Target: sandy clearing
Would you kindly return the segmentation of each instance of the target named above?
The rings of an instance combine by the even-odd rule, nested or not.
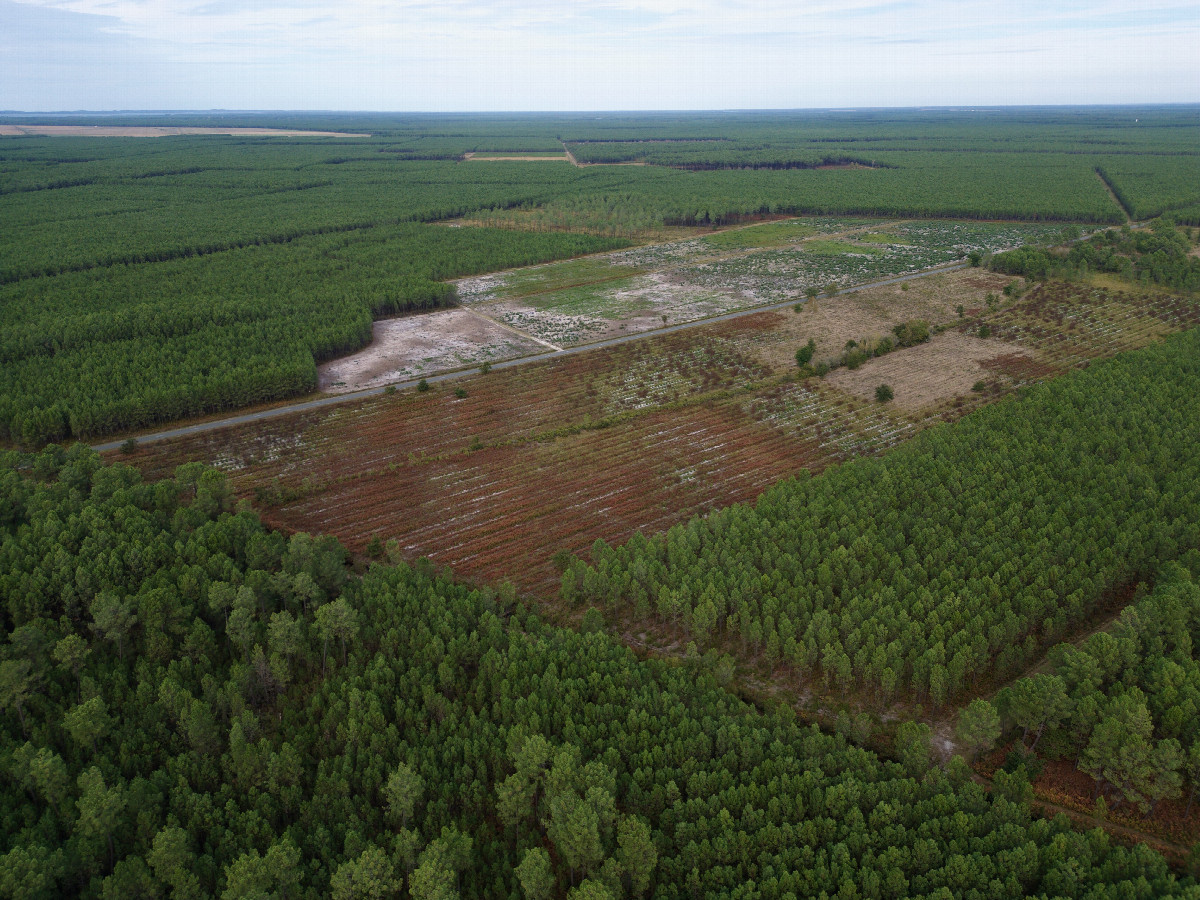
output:
[[[699,287],[679,281],[668,271],[636,275],[626,279],[613,279],[629,285],[622,288],[599,287],[592,314],[577,312],[579,302],[570,299],[561,307],[555,303],[557,291],[536,297],[490,303],[484,308],[498,319],[544,339],[566,346],[597,341],[625,334],[632,334],[711,317],[756,305],[754,299],[730,292]]]
[[[17,136],[26,135],[75,137],[79,136],[98,137],[156,137],[178,135],[276,136],[370,137],[365,133],[352,133],[244,127],[217,128],[213,127],[61,125],[30,125],[0,124],[0,136]]]
[[[895,393],[894,405],[909,410],[914,410],[954,397],[969,393],[973,385],[991,373],[985,364],[1000,356],[1028,356],[1028,352],[1012,344],[978,338],[955,331],[947,331],[918,346],[895,351],[887,355],[869,360],[856,370],[839,368],[825,378],[824,383],[864,399],[874,400],[875,389],[882,384],[890,385]]]
[[[596,166],[645,166],[648,164],[643,160],[635,160],[611,163],[595,163],[591,162],[583,163],[579,162],[572,152],[568,149],[564,142],[564,149],[566,157],[573,166],[581,168]]]
[[[360,352],[325,363],[318,368],[319,389],[336,394],[376,387],[402,380],[487,362],[545,352],[545,346],[532,340],[524,339],[513,331],[465,309],[452,309],[374,322],[372,342]]]

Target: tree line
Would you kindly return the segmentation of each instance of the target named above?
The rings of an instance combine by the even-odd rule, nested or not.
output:
[[[119,267],[20,282],[0,289],[0,436],[31,445],[73,437],[89,437],[303,394],[317,389],[316,362],[358,349],[370,341],[374,318],[442,308],[457,301],[450,278],[625,246],[625,241],[584,235],[528,233],[494,229],[460,229],[410,224],[366,232],[305,238],[283,246],[266,245],[213,256],[145,266]]]
[[[414,897],[572,898],[1018,896],[1113,898],[1200,897],[1200,889],[1172,875],[1160,855],[1031,814],[1019,778],[986,795],[962,764],[930,768],[927,737],[911,736],[897,763],[797,723],[786,709],[764,714],[721,688],[729,667],[711,655],[644,663],[607,635],[594,612],[579,632],[547,626],[508,589],[467,587],[429,565],[375,565],[355,575],[336,540],[268,531],[248,507],[236,508],[220,473],[190,463],[156,484],[77,446],[0,458],[0,768],[0,891],[14,897]]]

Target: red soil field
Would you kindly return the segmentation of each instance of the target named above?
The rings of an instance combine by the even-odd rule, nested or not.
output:
[[[225,468],[238,495],[256,498],[266,520],[276,527],[334,534],[358,552],[373,538],[396,539],[407,557],[427,556],[463,576],[491,580],[510,578],[522,588],[554,593],[558,576],[550,558],[558,550],[583,551],[597,539],[624,540],[639,529],[656,532],[699,511],[751,499],[781,477],[836,457],[759,420],[721,392],[769,374],[716,333],[701,341],[681,334],[476,377],[463,382],[468,396],[457,399],[449,388],[397,395],[332,412],[309,413],[141,447],[131,459],[151,477],[166,474],[182,462],[199,459]]]
[[[918,411],[901,411],[853,397],[819,381],[798,382],[761,359],[765,343],[793,343],[786,314],[772,313],[467,378],[457,383],[467,394],[457,398],[451,386],[383,396],[371,401],[210,432],[139,447],[130,458],[152,478],[194,459],[225,469],[237,494],[254,499],[266,522],[285,529],[334,534],[353,550],[362,553],[373,538],[397,541],[405,558],[425,556],[467,578],[513,581],[518,587],[548,598],[557,594],[556,551],[585,552],[597,538],[623,542],[638,530],[653,534],[704,510],[753,499],[773,483],[802,469],[815,471],[853,455],[883,452],[935,420],[954,419],[1024,383],[1150,341],[1197,321],[1197,305],[1111,294],[1089,288],[1050,286],[996,313],[995,391],[963,395]],[[1033,358],[1012,351],[1033,350]]]

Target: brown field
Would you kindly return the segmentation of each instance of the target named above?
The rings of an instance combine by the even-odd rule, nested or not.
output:
[[[1112,292],[1086,285],[1049,284],[983,317],[995,334],[986,341],[968,334],[981,320],[943,322],[951,326],[926,345],[895,351],[855,371],[799,381],[789,354],[809,335],[832,347],[846,334],[870,338],[930,304],[976,303],[989,286],[977,272],[946,274],[933,295],[890,287],[822,300],[818,314],[833,322],[826,331],[806,324],[806,313],[774,311],[461,379],[462,399],[448,385],[145,445],[128,457],[153,477],[193,459],[225,469],[237,494],[255,499],[268,522],[281,528],[333,533],[358,552],[373,538],[396,540],[405,557],[427,556],[465,576],[495,581],[505,578],[546,598],[557,586],[556,551],[584,552],[597,538],[621,542],[637,531],[657,532],[698,512],[757,497],[771,483],[803,469],[814,471],[855,456],[884,452],[933,423],[956,418],[1020,386],[1200,323],[1200,307],[1176,298]],[[872,399],[880,368],[869,379],[870,397],[848,380],[886,365],[898,402],[880,405]],[[973,392],[967,378],[986,381],[986,391]]]
[[[847,341],[888,335],[894,325],[916,318],[934,324],[951,322],[956,319],[955,307],[961,303],[969,311],[982,309],[988,292],[999,293],[1011,278],[977,270],[958,270],[897,284],[846,293],[832,299],[821,299],[814,305],[806,304],[799,313],[783,313],[776,326],[765,332],[755,351],[765,364],[780,370],[793,368],[795,349],[811,338],[816,342],[815,360],[830,359],[840,355]]]
[[[155,137],[181,135],[277,136],[370,137],[365,133],[352,133],[243,127],[221,128],[217,127],[159,126],[35,125],[0,124],[0,136],[17,136],[26,135],[72,137]]]
[[[855,371],[842,367],[829,375],[827,384],[867,400],[873,399],[877,386],[885,384],[893,388],[896,405],[906,409],[915,410],[966,393],[989,371],[999,371],[1005,362],[1029,358],[1029,352],[953,331],[934,336],[929,343],[914,347],[903,353],[893,353],[869,360]]]

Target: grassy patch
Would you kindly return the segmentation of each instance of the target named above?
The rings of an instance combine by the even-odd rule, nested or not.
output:
[[[640,285],[636,274],[555,290],[552,294],[527,298],[535,308],[567,314],[619,318],[641,310],[648,305],[639,300],[628,300],[614,296],[619,292],[632,290]]]
[[[795,243],[820,232],[813,224],[798,220],[789,220],[709,234],[703,238],[705,244],[716,249],[729,250],[777,247]]]
[[[505,276],[505,281],[497,296],[509,299],[516,299],[546,292],[564,290],[627,278],[640,273],[639,269],[614,264],[607,258],[581,258],[560,263],[511,272]]]
[[[886,232],[872,232],[863,234],[856,235],[855,240],[862,243],[874,243],[892,245],[912,246],[914,244],[910,241],[902,239],[896,235]]]

